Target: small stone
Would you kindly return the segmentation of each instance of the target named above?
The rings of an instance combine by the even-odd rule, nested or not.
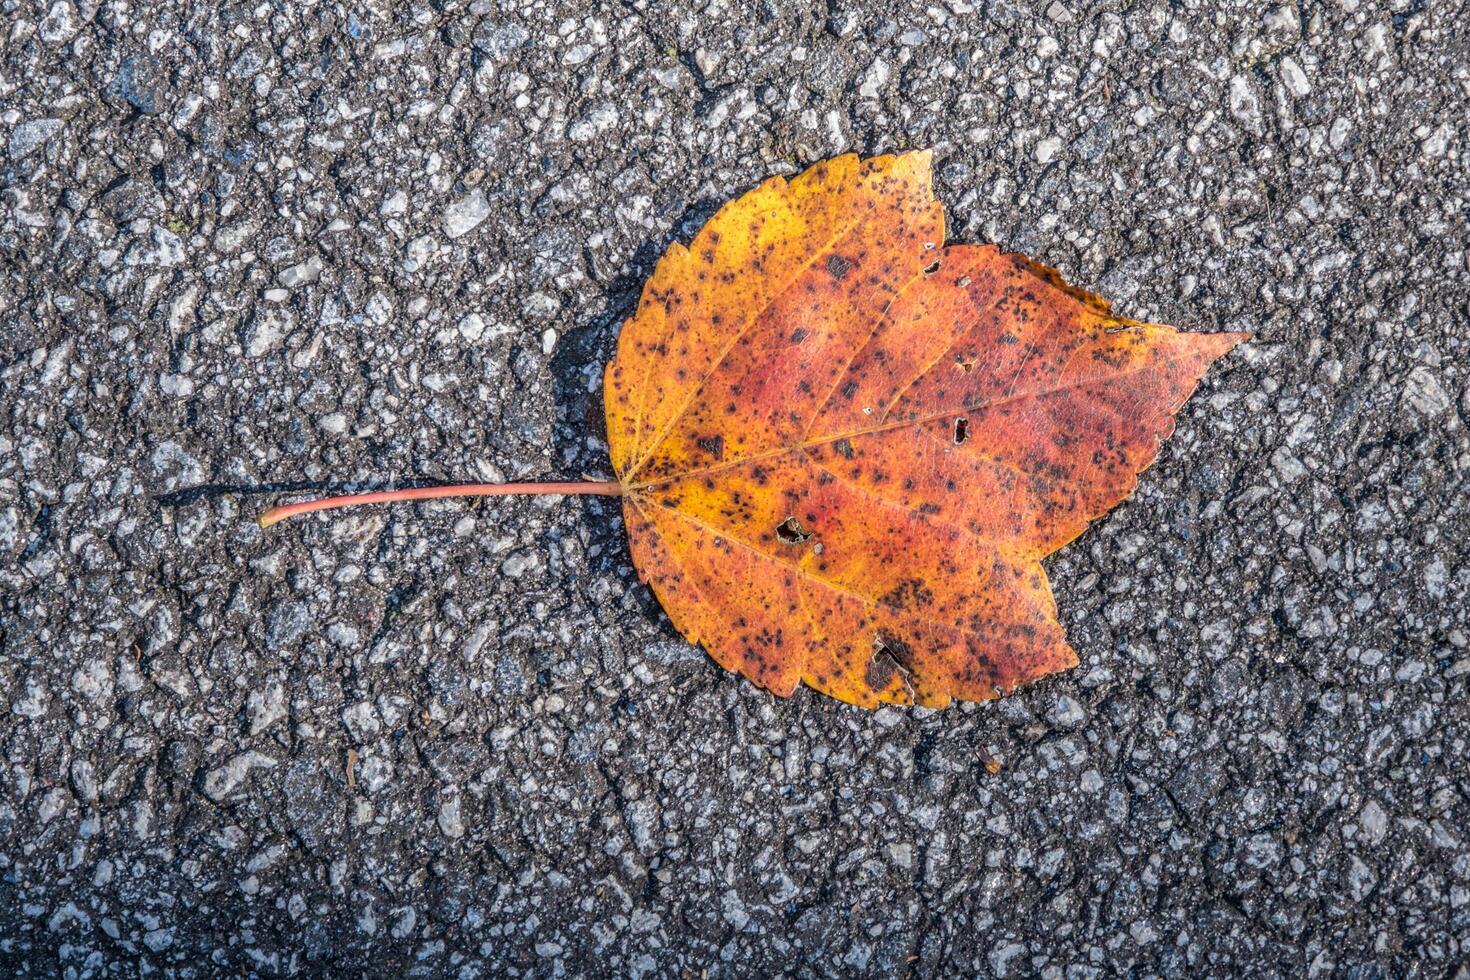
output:
[[[1264,133],[1264,123],[1259,99],[1251,82],[1245,75],[1237,74],[1229,82],[1229,108],[1233,117],[1252,134],[1259,136]]]
[[[1085,722],[1087,714],[1083,705],[1074,698],[1066,694],[1058,695],[1056,700],[1047,714],[1047,721],[1055,728],[1068,729],[1077,727]]]
[[[1061,149],[1062,143],[1058,137],[1048,137],[1038,142],[1035,149],[1035,160],[1043,165],[1052,161]]]
[[[410,906],[405,906],[390,913],[394,918],[394,924],[390,929],[390,935],[396,939],[405,939],[413,932],[417,919],[416,911]]]
[[[567,128],[566,137],[575,142],[586,142],[591,141],[610,129],[617,123],[619,118],[616,108],[609,104],[602,104],[587,111]]]
[[[479,341],[485,333],[486,325],[482,315],[472,312],[467,314],[459,321],[457,328],[462,337],[466,340],[472,342]]]
[[[649,796],[631,803],[626,807],[624,816],[635,847],[642,853],[651,853],[656,847],[655,833],[658,819],[653,800]]]
[[[8,151],[11,158],[17,162],[32,153],[63,128],[63,121],[55,118],[45,118],[21,123],[15,127],[8,144]]]
[[[437,243],[433,235],[426,234],[417,237],[409,241],[405,249],[405,258],[402,266],[405,272],[412,273],[416,272],[423,268],[434,254],[437,249]]]
[[[890,69],[886,61],[880,58],[874,60],[864,76],[859,88],[859,95],[866,99],[877,99],[882,88],[888,81],[890,77]]]
[[[22,717],[33,719],[41,718],[46,714],[49,697],[45,688],[32,679],[26,683],[25,694],[11,703],[11,710]]]
[[[320,257],[313,256],[305,261],[287,268],[279,274],[278,279],[281,284],[288,289],[293,289],[300,285],[317,282],[323,269],[323,263]]]
[[[1354,854],[1349,860],[1349,865],[1346,876],[1347,880],[1348,892],[1355,901],[1362,901],[1368,897],[1376,887],[1379,878],[1366,863]]]
[[[1443,123],[1433,131],[1419,144],[1422,155],[1429,158],[1444,157],[1454,133],[1454,128],[1448,123]]]
[[[278,761],[255,750],[238,753],[223,765],[207,772],[204,777],[202,789],[205,795],[216,802],[224,800],[244,781],[250,771],[255,768],[273,768]]]
[[[1450,396],[1441,384],[1435,374],[1429,367],[1421,365],[1409,372],[1404,389],[1404,397],[1415,410],[1424,416],[1433,417],[1440,415],[1449,410],[1452,403]]]
[[[275,604],[267,618],[264,642],[269,650],[278,650],[291,644],[302,637],[315,623],[307,606],[303,602],[284,600]]]
[[[540,558],[537,552],[530,550],[522,550],[513,553],[502,562],[501,570],[502,574],[509,578],[519,578],[529,572],[536,570],[540,565]]]
[[[52,788],[43,797],[37,812],[38,822],[42,825],[48,824],[63,814],[70,808],[72,801],[70,794],[63,788]]]
[[[284,686],[279,682],[273,682],[252,691],[247,700],[247,710],[250,720],[250,734],[254,737],[287,716],[287,707]]]
[[[460,799],[457,794],[450,794],[441,803],[437,817],[437,823],[442,833],[447,837],[457,839],[464,835],[465,829],[461,816]]]
[[[43,41],[50,44],[62,44],[74,37],[79,29],[74,8],[71,0],[57,0],[50,8],[47,15],[39,25],[38,32]]]
[[[1013,963],[1025,953],[1025,947],[1018,943],[1009,943],[999,947],[990,953],[988,957],[992,972],[996,978],[1004,978],[1008,976]]]
[[[372,703],[368,701],[361,701],[344,709],[341,716],[342,722],[354,739],[359,742],[366,742],[381,729],[381,724]]]
[[[737,892],[728,889],[721,898],[721,910],[722,916],[727,923],[738,930],[743,930],[750,920],[749,914],[746,910]]]
[[[95,803],[98,798],[98,787],[96,777],[95,768],[89,760],[81,758],[77,758],[72,761],[71,768],[71,783],[76,796],[85,803]]]
[[[403,190],[399,190],[383,201],[379,209],[379,214],[386,217],[402,215],[407,211],[408,201],[408,196]]]
[[[150,459],[153,474],[162,480],[165,489],[171,490],[202,483],[205,477],[205,469],[198,459],[173,440],[166,440],[155,448]]]
[[[1278,66],[1282,82],[1293,97],[1302,98],[1310,94],[1312,87],[1304,72],[1297,62],[1289,56],[1284,56]]]
[[[1274,834],[1267,832],[1253,834],[1244,844],[1244,861],[1250,866],[1257,869],[1264,869],[1274,866],[1282,860],[1282,850],[1280,842]]]
[[[220,228],[215,234],[213,244],[218,251],[228,254],[239,251],[242,247],[259,229],[259,223],[253,220],[247,219]]]
[[[1272,465],[1281,481],[1288,484],[1307,476],[1309,472],[1301,460],[1291,453],[1287,447],[1283,446],[1275,451],[1271,458]]]
[[[73,672],[70,683],[72,690],[81,698],[94,703],[106,700],[111,697],[114,689],[113,673],[107,660],[100,658],[93,658]]]
[[[144,944],[152,951],[156,953],[170,948],[174,942],[174,928],[160,928],[147,931],[143,938]]]
[[[1359,813],[1359,824],[1360,840],[1369,845],[1376,845],[1382,842],[1386,834],[1388,817],[1381,805],[1375,800],[1370,799],[1363,806]]]
[[[254,358],[262,356],[277,348],[294,327],[293,314],[279,307],[258,306],[255,314],[246,329],[244,340],[244,350],[247,356]]]
[[[370,755],[359,760],[357,774],[357,783],[359,788],[368,795],[373,795],[383,790],[392,783],[395,774],[394,763],[380,755]]]
[[[448,206],[444,215],[444,228],[450,238],[456,239],[470,232],[484,221],[490,213],[490,207],[483,191],[477,188],[460,200]]]
[[[148,241],[140,241],[131,246],[123,259],[124,265],[169,268],[183,264],[186,258],[182,241],[176,233],[160,225],[152,225]]]
[[[348,424],[346,414],[339,412],[334,412],[321,417],[317,423],[319,428],[331,435],[342,435],[346,431]]]
[[[126,101],[144,115],[155,115],[162,112],[162,84],[158,77],[158,64],[153,58],[130,56],[123,58],[117,74],[109,84],[107,91],[112,97]]]
[[[1431,596],[1437,599],[1443,599],[1448,590],[1449,572],[1447,565],[1441,557],[1435,555],[1425,567],[1423,576],[1426,590]]]
[[[159,388],[164,394],[177,398],[188,398],[193,394],[195,386],[193,381],[185,375],[166,373],[159,376]]]

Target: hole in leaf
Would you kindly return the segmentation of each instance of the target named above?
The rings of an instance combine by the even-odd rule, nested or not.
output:
[[[881,691],[887,687],[895,674],[899,675],[912,701],[915,697],[911,682],[913,667],[912,652],[907,644],[886,631],[880,631],[873,637],[873,652],[866,673],[865,679],[869,687],[875,691]]]
[[[941,266],[940,260],[936,260],[931,264],[923,269],[924,275],[931,276],[938,272]]]
[[[955,420],[953,439],[956,445],[964,444],[968,437],[968,419],[965,417],[960,417]]]
[[[776,526],[775,532],[778,539],[784,543],[791,544],[800,544],[814,536],[812,532],[804,528],[794,516],[790,516]]]

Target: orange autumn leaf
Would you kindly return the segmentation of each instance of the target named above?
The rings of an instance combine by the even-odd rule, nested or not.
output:
[[[1101,298],[1068,286],[1050,269],[990,246],[944,245],[944,212],[932,195],[928,152],[862,159],[848,154],[817,165],[790,181],[776,177],[723,207],[686,247],[672,244],[652,273],[605,374],[607,429],[635,565],[679,631],[726,667],[783,696],[802,683],[855,705],[894,702],[941,706],[955,699],[988,699],[1078,661],[1064,636],[1041,560],[1079,535],[1089,523],[1127,497],[1173,427],[1173,417],[1210,364],[1245,338],[1239,333],[1192,334],[1118,318]]]

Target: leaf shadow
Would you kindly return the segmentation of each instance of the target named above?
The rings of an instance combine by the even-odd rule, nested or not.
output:
[[[606,444],[606,432],[603,408],[602,370],[613,355],[622,323],[634,314],[643,285],[661,257],[674,242],[688,240],[718,209],[721,201],[706,196],[684,207],[666,235],[643,240],[623,270],[608,281],[602,307],[569,330],[561,339],[549,365],[561,424],[553,428],[553,447],[560,466],[568,471],[611,473],[605,445],[587,446],[587,436],[595,436],[598,443]],[[588,385],[588,377],[595,379],[595,384]]]
[[[568,329],[560,338],[549,365],[558,420],[552,427],[553,454],[558,470],[569,478],[612,479],[613,474],[606,443],[603,380],[604,367],[614,354],[622,324],[634,314],[644,284],[669,246],[676,241],[687,241],[717,211],[722,202],[709,196],[684,206],[665,234],[644,239],[621,271],[608,280],[603,289],[604,301],[595,311]],[[621,519],[592,521],[587,524],[590,541],[599,545],[605,561],[622,563],[630,560]],[[656,603],[648,590],[639,588],[640,603],[662,620]],[[662,629],[670,635],[678,635],[667,622]],[[586,260],[588,267],[595,264],[590,254]]]

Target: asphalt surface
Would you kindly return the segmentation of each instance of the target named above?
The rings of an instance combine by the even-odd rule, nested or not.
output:
[[[0,962],[7,975],[519,975],[1470,976],[1470,502],[1470,276],[1466,248],[1470,14],[1463,3],[1385,0],[1290,4],[1168,2],[707,3],[220,4],[10,0],[0,4]],[[418,505],[258,529],[255,514],[292,493],[444,480],[608,477],[601,427],[600,370],[655,258],[734,193],[832,154],[928,147],[954,239],[1024,250],[1138,318],[1256,335],[1212,371],[1136,495],[1047,564],[1080,667],[1001,701],[944,711],[862,711],[805,691],[783,702],[722,671],[678,638],[630,569],[616,500],[559,499]]]

